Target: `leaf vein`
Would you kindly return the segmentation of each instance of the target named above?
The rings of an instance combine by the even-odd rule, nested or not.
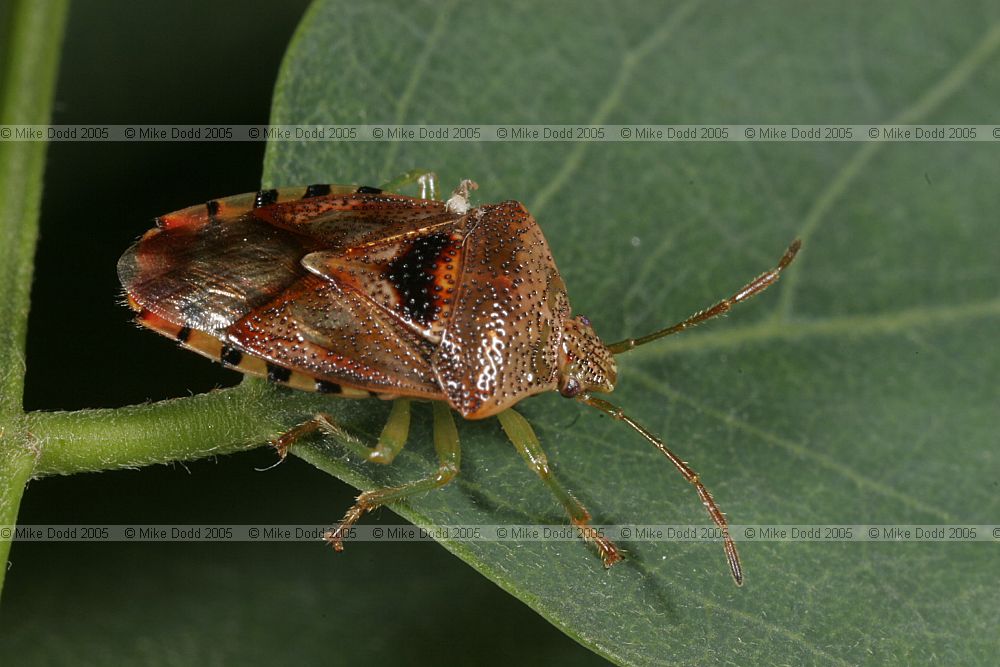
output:
[[[805,447],[789,439],[782,437],[767,430],[710,407],[668,386],[663,382],[640,370],[634,368],[631,375],[651,391],[658,393],[666,398],[684,403],[704,414],[721,422],[726,426],[748,433],[803,459],[810,460],[829,470],[837,473],[851,481],[858,487],[867,491],[893,499],[910,508],[936,516],[947,523],[959,523],[953,515],[894,488],[882,482],[877,482],[824,454]]]
[[[979,42],[948,71],[945,76],[933,85],[911,105],[904,109],[887,123],[891,125],[916,123],[934,111],[961,88],[1000,45],[1000,24],[994,24]],[[806,215],[798,235],[806,249],[809,245],[808,241],[816,232],[837,200],[844,194],[855,179],[887,142],[881,141],[870,141],[863,144],[840,169],[830,183],[819,195]],[[794,303],[794,297],[801,275],[801,271],[790,273],[782,285],[776,319],[789,320]]]
[[[670,15],[664,23],[634,49],[624,54],[619,74],[591,117],[587,124],[594,125],[603,124],[620,102],[629,83],[636,66],[654,49],[670,38],[679,25],[694,12],[701,1],[697,0],[682,5]],[[589,146],[589,142],[579,142],[575,144],[558,172],[533,199],[528,207],[537,218],[540,212],[558,191],[562,189],[579,167]]]

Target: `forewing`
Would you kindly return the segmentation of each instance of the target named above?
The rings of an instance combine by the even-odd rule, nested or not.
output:
[[[535,220],[519,202],[507,202],[473,209],[465,218],[462,245],[464,257],[454,308],[432,360],[435,373],[452,406],[467,418],[482,418],[498,413],[527,396],[555,388],[558,357],[558,342],[569,307],[567,296],[545,238]]]
[[[291,203],[280,202],[256,213],[260,218],[277,227],[288,229],[311,240],[317,248],[334,251],[350,251],[362,255],[370,246],[398,243],[407,238],[423,235],[429,230],[452,223],[458,216],[448,211],[443,202],[397,195],[365,192],[338,196],[318,197]]]
[[[306,257],[346,260],[353,270],[363,271],[364,257],[383,257],[391,268],[394,249],[405,247],[439,228],[450,229],[457,217],[440,202],[394,195],[356,186],[318,185],[301,188],[263,191],[216,200],[157,218],[157,226],[130,248],[120,260],[117,271],[134,308],[176,327],[204,331],[236,349],[284,368],[314,375],[318,379],[376,391],[434,398],[442,397],[428,362],[433,347],[411,327],[400,326],[400,311],[388,303],[392,295],[366,282],[368,289],[352,290],[338,284],[343,269],[324,271],[322,262],[303,266]]]
[[[336,284],[342,289],[364,295],[401,324],[433,344],[438,344],[453,310],[463,256],[461,226],[462,218],[451,215],[422,228],[389,239],[342,250],[323,250],[308,254],[302,261],[303,266],[312,273]]]
[[[306,373],[320,380],[378,392],[430,398],[442,397],[429,362],[434,348],[419,336],[398,325],[390,314],[384,312],[363,295],[340,289],[329,281],[307,274],[269,303],[257,309],[225,330],[224,338],[230,346],[282,367]]]

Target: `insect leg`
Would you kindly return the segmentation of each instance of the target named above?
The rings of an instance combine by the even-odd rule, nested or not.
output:
[[[434,401],[434,437],[435,447],[439,460],[438,470],[428,477],[396,487],[388,487],[364,492],[357,498],[357,502],[348,510],[338,527],[327,532],[324,537],[337,551],[343,551],[343,541],[347,531],[363,514],[382,505],[397,501],[411,495],[424,492],[444,486],[458,475],[460,463],[460,446],[457,430],[449,406],[442,401]]]
[[[410,401],[406,399],[395,399],[393,403],[390,415],[375,446],[370,448],[338,426],[328,414],[320,413],[285,433],[271,442],[282,461],[286,457],[291,446],[297,441],[314,433],[318,430],[338,438],[349,445],[369,461],[388,465],[403,448],[407,440],[410,420]]]
[[[776,267],[758,276],[732,295],[710,307],[700,311],[680,322],[671,326],[636,339],[629,338],[606,346],[613,354],[619,354],[630,350],[638,346],[666,336],[678,333],[727,312],[735,305],[749,299],[767,288],[778,280],[782,271],[793,261],[801,246],[800,240],[796,239],[789,246]]]
[[[420,189],[420,198],[425,199],[436,199],[436,174],[426,169],[413,169],[402,174],[396,177],[387,183],[382,185],[381,189],[386,192],[397,192],[404,187],[415,183],[419,185]]]
[[[602,399],[586,394],[581,394],[577,400],[596,408],[615,420],[621,421],[637,432],[666,456],[688,482],[694,486],[709,515],[721,531],[727,561],[736,585],[742,585],[743,581],[742,567],[735,544],[730,535],[725,517],[710,493],[701,481],[697,473],[668,448],[664,442],[636,422],[618,407]]]
[[[565,488],[556,480],[549,467],[547,458],[536,435],[527,420],[511,408],[496,415],[503,429],[517,450],[553,493],[569,514],[572,522],[579,529],[581,537],[586,541],[594,543],[601,557],[605,567],[610,567],[622,559],[621,553],[614,543],[597,532],[589,523],[591,516],[587,509]]]
[[[314,433],[318,430],[323,430],[332,434],[344,436],[348,435],[336,426],[328,414],[319,413],[308,420],[294,427],[269,443],[276,449],[280,460],[284,460],[287,456],[289,450],[294,443]]]
[[[369,461],[388,465],[403,448],[407,441],[410,422],[410,399],[400,398],[393,401],[391,412],[375,447],[371,449],[367,455]]]

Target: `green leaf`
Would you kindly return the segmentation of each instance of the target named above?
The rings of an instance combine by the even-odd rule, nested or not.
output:
[[[447,190],[464,177],[479,181],[479,201],[525,201],[547,235],[577,312],[587,314],[607,341],[647,332],[718,300],[775,262],[791,238],[802,237],[804,251],[781,284],[725,319],[622,356],[615,400],[693,464],[734,524],[988,523],[998,516],[995,443],[1000,305],[997,295],[997,149],[988,143],[874,143],[276,142],[268,147],[264,180],[269,186],[328,181],[378,184],[416,166],[435,169]],[[273,123],[995,123],[1000,84],[1000,13],[985,5],[958,11],[899,4],[877,21],[865,4],[810,5],[618,4],[536,3],[494,4],[321,2],[305,18],[284,63],[274,98]],[[996,649],[998,559],[991,543],[744,542],[745,587],[733,587],[718,544],[675,542],[627,542],[628,560],[606,573],[595,555],[579,542],[445,542],[447,548],[586,646],[621,664],[739,663],[986,662]],[[522,402],[558,475],[603,523],[708,523],[696,496],[661,456],[627,429],[582,406],[550,395]],[[495,420],[461,424],[462,474],[453,485],[398,506],[399,513],[418,523],[563,523],[561,509],[506,441]],[[364,489],[416,479],[434,469],[428,415],[417,418],[409,446],[391,468],[357,464],[332,441],[300,447],[298,453],[321,468]],[[362,435],[376,435],[388,408],[378,402],[343,403],[334,412]]]

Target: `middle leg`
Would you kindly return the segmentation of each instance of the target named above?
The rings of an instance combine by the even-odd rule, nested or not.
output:
[[[343,543],[347,530],[366,513],[380,506],[420,493],[444,486],[454,479],[458,474],[460,465],[460,445],[456,426],[449,405],[441,401],[434,401],[434,441],[439,463],[437,471],[428,477],[395,487],[386,487],[364,492],[358,496],[357,501],[347,512],[337,528],[327,531],[323,538],[337,551],[343,551]]]

